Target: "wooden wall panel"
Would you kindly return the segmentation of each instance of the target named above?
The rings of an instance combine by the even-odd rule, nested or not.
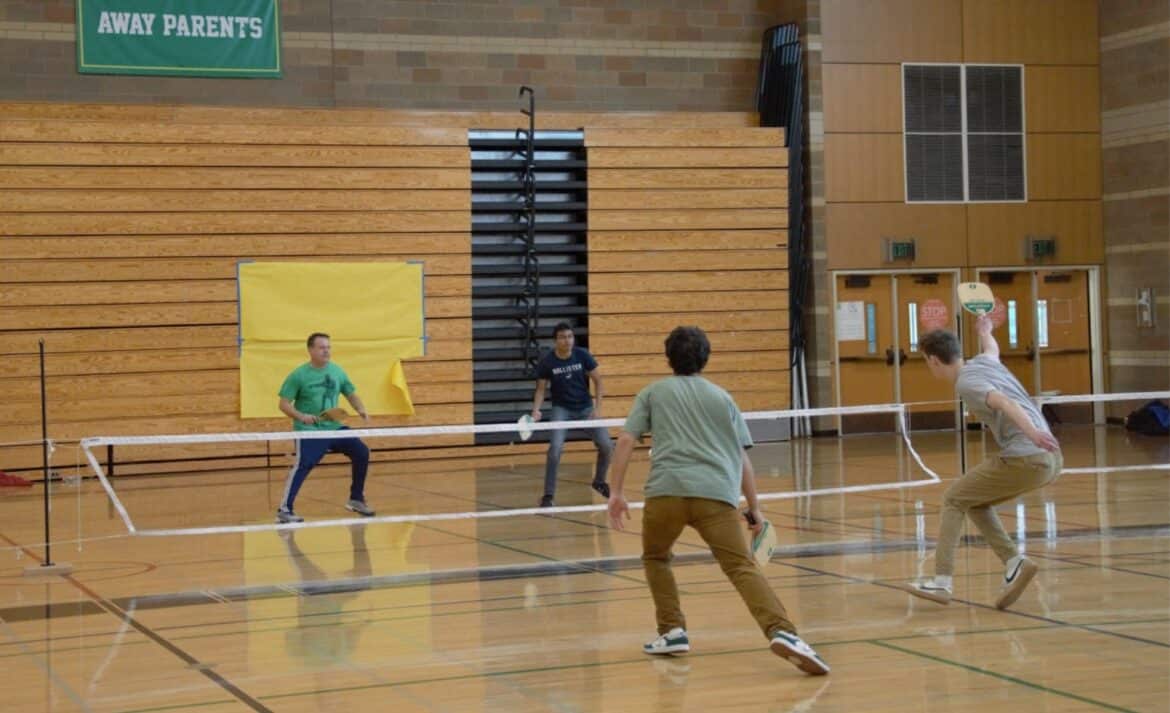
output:
[[[893,63],[917,61],[926,62],[947,62],[962,61],[962,6],[974,3],[957,0],[824,0],[820,3],[824,63]]]
[[[903,103],[901,66],[897,64],[824,64],[822,70],[824,129],[826,134],[838,132],[863,133],[901,133],[903,129]]]
[[[129,122],[138,121],[192,124],[263,124],[283,126],[322,125],[404,126],[514,129],[517,125],[516,111],[443,111],[345,108],[340,109],[288,108],[279,107],[123,104],[76,104],[18,102],[2,102],[0,106],[0,115],[14,119],[67,119],[81,121],[99,120]],[[714,128],[758,127],[758,116],[753,112],[685,112],[632,111],[603,113],[589,112],[540,112],[541,128],[578,129],[582,126],[616,128]]]
[[[289,212],[314,211],[407,211],[425,205],[435,211],[455,211],[466,212],[469,208],[469,192],[465,189],[441,190],[374,190],[368,189],[326,190],[256,189],[178,191],[174,190],[36,189],[11,189],[0,192],[0,212],[90,213],[161,212],[246,212],[269,211]]]
[[[209,124],[161,124],[157,122],[119,122],[39,119],[23,120],[13,118],[0,125],[0,141],[8,142],[37,141],[64,141],[82,143],[193,144],[232,145],[237,144],[319,146],[353,145],[360,146],[466,146],[466,133],[463,129],[389,126],[332,126],[329,131],[322,131],[320,127],[229,123]]]
[[[1099,69],[1095,66],[1058,66],[1030,65],[1025,67],[1025,98],[1027,131],[1040,133],[1073,132],[1099,133],[1101,128]]]
[[[437,260],[454,254],[469,260],[467,232],[446,234],[423,233],[303,234],[229,234],[210,236],[205,235],[61,236],[4,237],[6,259],[25,259],[44,258],[65,259],[100,249],[103,258],[163,259],[167,258],[184,259],[188,256],[240,258],[244,256],[262,256],[267,259],[300,254],[345,256],[384,255],[433,255]]]
[[[824,142],[825,154],[825,194],[827,202],[903,202],[905,195],[905,179],[902,134],[826,134]]]
[[[735,148],[692,148],[685,151],[661,147],[649,148],[602,147],[589,149],[589,168],[616,168],[620,167],[643,168],[775,168],[787,166],[787,149],[778,146],[770,148],[765,147]]]
[[[424,189],[469,189],[471,173],[465,168],[430,168],[424,172],[414,168],[340,168],[318,167],[270,168],[266,167],[122,166],[0,166],[0,189],[27,189],[31,188],[60,189],[188,189],[194,185],[204,189],[383,189],[390,185],[401,191]]]
[[[102,257],[100,277],[105,281],[177,280],[197,280],[234,279],[239,261],[249,259],[246,254],[235,258],[146,258],[128,259]],[[385,253],[381,256],[365,255],[358,258],[321,252],[312,257],[333,262],[364,262],[376,260],[402,261],[407,260],[418,260],[424,263],[425,275],[429,276],[427,288],[437,290],[436,295],[451,296],[453,290],[463,287],[444,276],[469,275],[470,256]],[[6,261],[0,264],[0,282],[26,283],[39,282],[73,282],[93,277],[93,263],[82,258],[48,260],[44,259]],[[259,259],[274,262],[297,260],[304,258],[290,255],[266,255]],[[91,245],[97,246],[99,241],[91,241]],[[464,244],[470,245],[465,235]]]
[[[11,402],[0,422],[0,465],[10,469],[37,469],[40,446],[2,444],[39,437],[36,341],[46,339],[51,437],[63,441],[96,435],[287,430],[286,419],[239,420],[235,272],[239,260],[423,261],[425,276],[428,355],[404,364],[418,412],[412,419],[377,417],[374,425],[470,423],[472,417],[470,175],[466,131],[472,127],[515,127],[515,114],[0,104],[0,204],[4,232],[0,282],[0,348],[10,367],[0,380]],[[587,127],[591,147],[591,280],[593,331],[610,384],[612,414],[624,412],[639,388],[666,369],[661,338],[678,322],[707,324],[717,349],[708,372],[740,393],[744,409],[787,406],[787,156],[781,131],[756,127],[754,114],[541,115],[545,126]],[[119,473],[191,471],[262,466],[284,445],[234,444],[119,450]],[[426,446],[449,457],[472,450],[469,435],[393,442],[395,446]],[[414,458],[384,442],[374,444],[376,461]],[[66,446],[53,457],[54,467],[73,467],[76,455]],[[157,458],[198,458],[192,462],[146,463]],[[506,453],[543,451],[531,443]],[[133,414],[112,421],[108,413]]]
[[[448,168],[452,166],[469,165],[469,151],[467,147],[438,146],[406,147],[199,145],[163,145],[102,143],[82,144],[60,141],[36,143],[0,143],[0,166],[176,166],[219,167],[328,167],[352,166],[359,168]]]
[[[1057,200],[1100,200],[1102,191],[1101,147],[1099,134],[1089,133],[1069,134],[1028,134],[1027,139],[1027,170],[1028,196],[1030,201]]]
[[[12,406],[0,418],[0,441],[25,440],[39,436],[36,341],[46,340],[51,437],[66,440],[95,435],[270,430],[287,430],[287,419],[239,419],[236,269],[241,260],[423,261],[425,278],[428,354],[404,365],[418,412],[413,418],[375,417],[374,425],[464,423],[471,418],[470,277],[470,175],[466,128],[322,122],[282,126],[279,111],[266,114],[276,124],[242,123],[240,116],[193,124],[152,119],[147,112],[131,123],[92,116],[40,119],[17,112],[0,120],[0,212],[4,213],[4,259],[0,264],[0,328],[11,369],[0,379]],[[0,448],[5,467],[35,457],[19,448]],[[248,452],[250,444],[220,447],[224,458]],[[470,437],[459,438],[417,445],[470,444]],[[128,418],[109,419],[111,413],[135,414]]]
[[[968,208],[968,263],[975,266],[1024,265],[1023,242],[1027,235],[1054,235],[1057,240],[1057,254],[1050,264],[1095,264],[1103,261],[1102,220],[1100,201],[1046,201],[1021,204],[999,204],[973,205]]]
[[[811,167],[814,199],[822,197],[827,270],[935,268],[944,269],[1026,265],[1022,246],[1026,234],[1057,236],[1057,257],[1050,264],[1101,264],[1103,257],[1101,204],[1102,192],[1099,3],[1091,0],[822,0],[819,6],[821,53],[820,95],[823,109],[823,161],[818,165],[815,143]],[[904,185],[902,67],[904,63],[1012,64],[1024,66],[1027,203],[904,203]],[[881,238],[916,239],[917,255],[915,261],[884,262]],[[816,110],[816,75],[812,75],[810,105]]]
[[[202,213],[196,211],[173,213],[18,213],[6,215],[5,230],[10,235],[72,236],[81,235],[125,235],[237,233],[291,233],[301,231],[310,233],[399,232],[454,232],[468,229],[468,211],[440,211],[412,210],[387,212],[357,211],[348,213],[310,212]]]
[[[1098,17],[1098,4],[1096,0],[977,0],[962,3],[964,62],[1040,64],[1095,65],[1099,62]]]
[[[590,346],[608,379],[606,409],[610,415],[623,413],[639,389],[670,371],[663,353],[663,340],[672,328],[681,324],[697,325],[708,331],[714,352],[707,373],[735,396],[742,409],[783,408],[789,403],[789,377],[785,355],[788,346],[787,243],[787,191],[776,182],[776,172],[786,158],[779,132],[724,130],[712,137],[683,132],[587,131],[586,140],[590,160],[589,235]],[[596,166],[612,173],[595,183]],[[692,182],[706,173],[711,177],[701,188]],[[628,168],[617,168],[618,159],[627,162]],[[727,170],[734,174],[733,180],[722,177]]]
[[[784,145],[784,134],[782,129],[767,127],[754,128],[686,129],[658,128],[626,128],[618,129],[592,128],[589,132],[588,143],[589,147],[666,147],[684,149],[711,147],[743,148],[752,147],[775,147]]]
[[[767,229],[690,231],[686,230],[668,231],[611,231],[594,233],[590,239],[590,249],[602,252],[639,252],[647,250],[684,250],[703,254],[710,251],[750,249],[768,249],[787,246],[787,230],[776,228]]]
[[[966,258],[966,208],[962,205],[909,205],[898,203],[873,204],[829,204],[826,208],[826,217],[829,269],[849,269],[917,267],[954,267],[962,265]],[[895,265],[883,263],[881,259],[881,240],[885,236],[916,239],[916,261],[900,262]]]
[[[716,188],[720,189],[733,188],[745,189],[754,188],[788,189],[788,171],[782,168],[741,171],[735,168],[721,169],[710,169],[598,168],[591,167],[589,171],[589,186],[594,189],[641,188],[676,189],[700,188],[705,189]],[[0,183],[5,177],[0,173]]]

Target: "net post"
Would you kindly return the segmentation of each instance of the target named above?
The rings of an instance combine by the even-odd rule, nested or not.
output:
[[[54,564],[51,558],[50,515],[50,498],[51,478],[49,458],[49,443],[47,431],[47,406],[45,364],[45,349],[44,338],[38,339],[41,422],[42,465],[43,473],[43,510],[44,544],[45,549],[43,562],[38,567],[29,567],[24,570],[25,575],[63,575],[72,572],[72,566],[68,564]]]
[[[41,426],[43,481],[43,507],[45,550],[42,566],[50,567],[54,564],[51,559],[50,514],[50,471],[47,435],[47,408],[46,395],[44,338],[38,340],[39,356],[40,399],[41,413]]]

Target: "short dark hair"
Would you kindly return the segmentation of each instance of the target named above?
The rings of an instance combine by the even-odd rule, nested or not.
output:
[[[556,324],[553,330],[553,334],[554,340],[561,332],[566,331],[573,332],[574,330],[572,326],[568,323],[563,321]]]
[[[665,352],[672,369],[676,375],[690,375],[700,373],[705,367],[711,353],[710,343],[704,331],[696,326],[685,327],[680,325],[674,329],[665,340]]]
[[[937,357],[944,364],[951,364],[962,354],[958,338],[954,333],[941,329],[936,329],[926,334],[920,338],[918,346],[925,355]]]
[[[320,332],[315,332],[310,334],[307,340],[307,347],[312,349],[317,338],[321,338],[330,339],[330,336],[328,334]]]

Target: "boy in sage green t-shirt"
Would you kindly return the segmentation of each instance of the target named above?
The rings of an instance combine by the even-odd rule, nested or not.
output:
[[[676,654],[691,650],[671,564],[672,548],[686,525],[697,529],[770,642],[771,650],[811,675],[828,674],[829,666],[802,640],[750,552],[737,507],[740,493],[746,497],[753,530],[758,531],[764,521],[759,507],[752,466],[745,449],[752,447],[751,435],[735,402],[728,393],[700,375],[710,355],[710,344],[704,332],[696,327],[677,327],[665,341],[666,354],[675,375],[650,384],[638,394],[618,440],[612,470],[609,516],[612,527],[621,531],[629,514],[623,488],[627,466],[636,442],[649,432],[653,437],[653,459],[645,490],[642,560],[656,610],[658,638],[642,647],[650,655]]]

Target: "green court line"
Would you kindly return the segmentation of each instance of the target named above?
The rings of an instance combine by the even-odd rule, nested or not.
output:
[[[395,622],[463,616],[471,616],[529,610],[524,605],[492,608],[482,608],[363,619],[345,616],[367,613],[363,611],[341,612],[312,615],[317,616],[337,617],[337,621],[323,621],[297,626],[276,626],[265,628],[250,628],[245,630],[212,632],[182,636],[170,636],[168,640],[179,642],[221,637],[247,636],[300,629],[316,629],[351,624],[374,625]],[[628,597],[547,603],[537,608],[553,608],[627,602],[647,602],[647,595]],[[53,650],[59,653],[106,648],[102,643],[96,645]],[[726,595],[726,591],[691,593],[691,597]],[[301,619],[296,614],[284,617],[273,617],[266,620],[272,621]],[[150,642],[137,640],[132,642],[123,642],[121,646],[146,644]],[[3,654],[0,659],[16,657],[20,654]],[[836,586],[836,583],[825,583],[825,586]],[[199,628],[221,625],[209,624]]]
[[[550,562],[572,564],[572,560],[564,560],[554,557],[514,547],[490,540],[470,535],[464,535],[448,531],[430,524],[419,523],[419,526],[440,533],[485,544]],[[599,568],[578,566],[578,573],[593,573],[606,575],[626,581],[645,585],[644,581]]]
[[[365,624],[373,624],[420,619],[519,611],[528,607],[512,606],[437,612],[428,612],[405,616],[369,619]],[[219,631],[186,636],[169,636],[170,640],[181,641],[290,630],[294,628],[313,628],[341,625],[344,621],[314,623],[298,627],[282,626],[248,630],[244,632]],[[190,628],[204,629],[256,622],[271,622],[302,619],[299,614],[275,617],[250,618],[246,620],[208,622],[159,628],[155,631],[168,633]],[[840,580],[816,582],[796,582],[791,585],[776,587],[776,580],[787,579],[827,578],[824,574],[803,573],[795,575],[770,576],[768,581],[781,591],[807,590],[840,585]],[[643,596],[580,600],[542,603],[539,608],[602,605],[610,603],[645,600]],[[585,590],[575,593],[554,593],[564,597],[614,591],[642,591],[646,585],[639,583],[638,587],[624,587],[619,589]],[[462,600],[439,605],[454,606],[487,602],[523,599],[522,595],[489,599]],[[1127,624],[1160,623],[1170,619],[1113,621],[1082,626],[1115,626]],[[997,631],[1024,631],[1054,627],[1056,623],[1032,627],[973,630],[961,633],[975,634],[982,631],[990,633]],[[88,650],[103,650],[107,645],[99,644],[55,649],[58,653]],[[420,604],[363,609],[361,613],[398,610],[424,606]],[[700,597],[723,595],[725,590],[711,591],[691,591],[687,596]],[[311,617],[339,617],[360,612],[312,613]],[[726,583],[726,579],[711,579],[689,583],[693,585],[709,585]],[[882,637],[887,640],[920,638],[918,634],[902,637]],[[82,638],[92,638],[104,635],[111,635],[115,632],[86,634]],[[19,653],[0,654],[0,659],[19,657]],[[869,639],[826,642],[827,643],[853,643]],[[77,636],[57,637],[54,641],[80,638]],[[146,642],[122,642],[123,647]],[[1057,567],[1046,570],[1081,569],[1076,567],[1062,568]]]
[[[425,607],[450,607],[474,604],[483,604],[526,599],[523,594],[498,597],[490,597],[475,599],[462,599],[426,604],[403,604],[365,609],[366,613],[391,611]],[[205,629],[211,627],[222,627],[259,622],[268,622],[302,618],[298,615],[255,617],[225,621],[201,622],[190,624],[180,624],[155,628],[159,632],[173,632],[185,629]],[[555,592],[541,597],[564,597],[594,594],[602,592],[645,591],[646,585],[638,582],[637,586],[587,589],[569,593]],[[25,644],[42,643],[51,643],[115,635],[117,630],[101,632],[91,632],[84,634],[72,634],[52,637],[51,639],[23,640]],[[775,584],[784,580],[820,578],[824,575],[803,573],[768,576],[769,582]],[[727,584],[726,578],[718,578],[687,583],[693,586],[701,585]],[[612,601],[625,601],[625,599],[594,599],[572,602],[581,605],[602,604]],[[89,646],[74,647],[67,649],[54,649],[58,651],[76,651],[105,648],[105,644],[96,644]],[[286,592],[279,595],[264,598],[264,602],[294,596]],[[420,618],[435,615],[449,615],[456,612],[443,612],[437,613],[428,612],[416,616]],[[806,589],[809,585],[797,582],[795,587],[784,587],[784,589]],[[566,602],[547,602],[541,606],[564,606]],[[0,642],[0,651],[15,645],[10,642]],[[706,596],[720,592],[696,592],[691,596]],[[487,612],[506,611],[510,608],[474,610]],[[333,616],[337,614],[309,614],[312,617]],[[15,654],[0,654],[0,659],[14,657]],[[383,591],[377,589],[363,590],[363,592]],[[415,586],[433,586],[431,585],[411,585]],[[405,617],[400,617],[393,620],[399,620]],[[183,640],[182,636],[175,640]],[[319,596],[331,596],[327,594]]]
[[[641,658],[507,670],[426,678],[362,685],[258,696],[260,700],[269,701],[307,696],[372,690],[472,680],[477,680],[562,671],[618,666],[644,664],[648,659]],[[871,644],[926,658],[991,676],[1050,693],[1124,713],[1139,713],[1128,709],[1115,706],[1067,692],[1048,688],[1028,681],[901,648],[877,639],[859,639],[839,642],[814,642],[817,647],[836,646],[851,644]],[[761,646],[705,653],[690,653],[688,659],[708,658],[749,653],[760,654],[767,651]],[[219,705],[230,702],[225,700],[176,706],[137,709],[123,713],[157,713],[161,711],[200,707],[204,705]],[[1038,626],[1025,629],[1051,628]],[[917,635],[913,638],[920,638],[928,635]],[[984,631],[970,633],[990,633]]]
[[[980,667],[951,660],[925,653],[890,644],[884,641],[875,639],[868,642],[874,645],[958,668],[985,675],[1047,693],[1067,698],[1122,713],[1140,713],[1137,711],[1093,699],[1070,692],[1052,688],[1030,681]]]
[[[647,658],[637,658],[489,672],[408,680],[356,686],[257,696],[261,700],[265,701],[305,696],[408,686],[523,675],[538,673],[639,664],[645,662]],[[867,638],[834,641],[812,642],[818,648],[862,644],[871,644],[932,660],[1005,680],[1039,690],[1123,713],[1140,713],[1135,711],[1044,686],[981,668],[952,661],[892,645],[888,641],[933,638],[933,634],[913,634],[879,639]],[[982,629],[953,632],[955,636],[1017,632],[1064,628],[1054,624],[1023,627],[1011,627],[991,630]],[[227,699],[180,705],[137,709],[123,713],[156,713],[163,711],[202,707],[235,702]],[[752,653],[764,653],[763,645],[757,647],[688,654],[689,660]],[[1148,620],[1152,623],[1162,623],[1168,619]]]

